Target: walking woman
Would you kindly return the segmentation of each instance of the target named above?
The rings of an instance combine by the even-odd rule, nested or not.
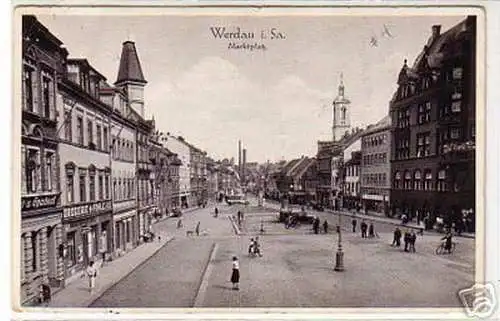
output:
[[[233,256],[232,263],[232,270],[231,281],[233,285],[233,290],[239,290],[239,280],[240,276],[239,271],[239,262],[236,256]]]
[[[93,261],[90,261],[89,265],[87,268],[86,273],[89,279],[89,292],[91,292],[92,293],[95,286],[95,280],[97,276],[97,269],[95,266]]]

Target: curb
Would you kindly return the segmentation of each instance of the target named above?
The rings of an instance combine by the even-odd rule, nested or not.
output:
[[[241,235],[241,231],[239,229],[237,225],[234,221],[233,217],[230,214],[229,217],[228,215],[229,219],[230,220],[233,227],[233,229],[236,235]]]
[[[214,242],[211,248],[208,260],[203,271],[201,275],[200,281],[194,300],[192,307],[202,307],[208,284],[208,279],[207,277],[211,271],[216,252],[218,247],[216,242]]]
[[[102,289],[98,292],[97,296],[88,300],[84,303],[84,306],[88,307],[93,303],[103,296],[105,292],[106,292],[117,284],[132,273],[133,272],[144,264],[152,257],[164,247],[173,240],[176,238],[174,237],[169,237],[162,245],[155,250],[143,260],[140,262],[129,271],[115,281],[111,282],[112,283],[108,286]]]

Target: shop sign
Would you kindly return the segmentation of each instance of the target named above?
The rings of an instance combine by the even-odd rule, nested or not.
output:
[[[22,211],[34,210],[43,208],[52,207],[56,207],[60,194],[58,193],[56,194],[44,195],[28,196],[22,197],[21,204]]]
[[[100,214],[101,213],[112,209],[111,203],[110,199],[105,201],[101,201],[72,206],[64,208],[63,215],[63,219],[68,219]]]

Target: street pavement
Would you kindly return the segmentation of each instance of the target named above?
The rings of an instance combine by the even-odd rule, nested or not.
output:
[[[394,225],[381,222],[374,223],[378,237],[371,239],[362,239],[359,233],[352,233],[349,218],[341,220],[345,272],[333,271],[338,240],[335,228],[339,216],[325,212],[317,213],[322,221],[328,219],[331,228],[329,233],[316,235],[311,232],[311,225],[305,224],[293,229],[286,229],[282,223],[276,222],[278,212],[272,208],[261,208],[251,204],[247,206],[218,204],[220,210],[218,219],[212,216],[214,206],[184,215],[184,228],[176,229],[176,219],[168,219],[166,223],[175,239],[162,248],[151,258],[107,291],[97,300],[93,302],[92,307],[331,307],[457,307],[461,305],[456,293],[474,282],[474,239],[458,239],[456,251],[451,255],[437,255],[433,253],[440,240],[440,235],[417,236],[416,253],[408,253],[390,246]],[[232,290],[229,280],[231,272],[231,259],[234,255],[240,259],[241,282],[239,291]],[[264,257],[248,257],[247,252],[250,238],[259,234]],[[237,236],[229,217],[239,210],[244,211],[244,220],[237,229],[241,234]],[[193,230],[198,220],[204,235],[186,236],[186,230]],[[259,230],[261,222],[266,230],[262,235]]]

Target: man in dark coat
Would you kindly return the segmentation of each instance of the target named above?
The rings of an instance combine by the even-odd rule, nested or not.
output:
[[[354,218],[353,217],[352,224],[352,230],[354,234],[356,231],[357,220]]]
[[[324,233],[327,234],[328,232],[328,223],[326,219],[323,224]]]
[[[370,238],[374,238],[375,236],[374,227],[373,223],[370,223],[369,227],[369,231],[368,234]]]
[[[366,238],[367,236],[367,227],[368,227],[365,221],[363,220],[361,224],[361,234],[362,238]]]
[[[402,235],[401,231],[397,226],[394,232],[394,237],[393,241],[391,245],[392,246],[400,247],[401,243],[401,239]]]
[[[314,234],[318,234],[319,232],[319,226],[320,222],[319,218],[316,217],[314,220],[313,225]]]
[[[404,236],[404,240],[405,246],[404,251],[407,252],[409,251],[410,238],[411,238],[410,234],[408,230],[406,230]]]
[[[409,237],[409,251],[412,252],[416,252],[415,247],[416,238],[417,238],[416,234],[414,230],[412,230]]]

